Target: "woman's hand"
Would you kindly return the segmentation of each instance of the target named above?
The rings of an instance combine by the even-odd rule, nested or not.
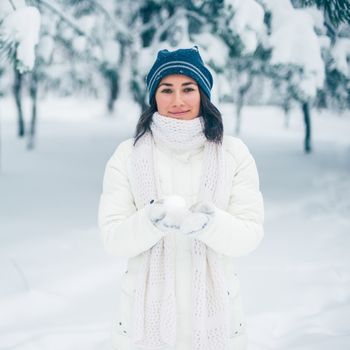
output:
[[[191,238],[195,238],[201,232],[205,230],[212,225],[215,217],[215,208],[214,204],[208,201],[199,201],[189,208],[189,214],[185,217],[180,226],[180,230],[183,234],[187,235]]]
[[[148,216],[153,225],[162,231],[171,232],[180,232],[192,238],[209,227],[213,222],[215,215],[215,208],[214,204],[208,201],[199,201],[187,209],[185,200],[181,197],[176,195],[172,195],[155,201],[151,201],[148,212]]]
[[[180,196],[172,195],[155,201],[151,201],[148,212],[148,216],[153,225],[159,229],[163,231],[170,232],[179,231],[181,224],[183,220],[189,213],[186,207],[186,201]]]

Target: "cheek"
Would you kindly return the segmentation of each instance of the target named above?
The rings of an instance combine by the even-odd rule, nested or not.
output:
[[[199,108],[200,104],[200,97],[199,93],[197,94],[198,93],[194,93],[190,95],[187,98],[187,103],[194,107],[195,107]]]
[[[168,95],[164,94],[163,95],[159,94],[161,95],[156,95],[156,100],[157,106],[161,108],[161,107],[166,106],[170,103],[170,97]]]

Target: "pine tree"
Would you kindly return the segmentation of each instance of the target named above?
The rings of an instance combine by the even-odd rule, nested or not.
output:
[[[315,6],[323,12],[324,18],[324,24],[327,29],[327,34],[331,40],[331,45],[334,45],[342,29],[343,25],[350,26],[350,2],[347,0],[293,0],[297,7],[306,7]]]
[[[289,0],[283,0],[272,2],[265,0],[264,3],[267,10],[271,12],[271,17],[270,42],[272,46],[272,50],[271,65],[266,68],[269,74],[277,87],[279,81],[287,85],[283,90],[283,98],[287,99],[285,106],[286,110],[291,101],[296,101],[299,105],[303,113],[305,129],[304,146],[304,151],[309,154],[312,150],[311,133],[311,110],[316,98],[317,94],[324,84],[324,62],[321,53],[321,45],[315,32],[313,22],[309,15],[302,10],[293,8]]]
[[[330,108],[339,112],[344,110],[350,108],[350,65],[338,64],[339,61],[345,62],[350,60],[350,2],[342,0],[302,0],[297,2],[297,5],[303,7],[315,6],[323,12],[324,18],[324,25],[326,28],[326,33],[319,32],[319,35],[327,34],[330,39],[330,46],[323,49],[323,58],[325,62],[325,70],[326,74],[324,87],[317,94],[316,104],[318,108]]]
[[[335,26],[337,26],[341,23],[345,23],[350,24],[350,2],[346,0],[298,0],[294,2],[304,7],[312,6],[316,5],[318,8],[323,10],[326,18],[329,18],[330,22]]]

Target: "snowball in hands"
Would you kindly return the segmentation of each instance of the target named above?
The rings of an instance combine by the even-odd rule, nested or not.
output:
[[[189,212],[187,208],[186,207],[186,202],[184,198],[178,195],[173,195],[166,197],[164,200],[164,205],[169,217],[172,221],[177,223],[181,223],[183,219]]]
[[[185,199],[177,195],[172,195],[157,201],[150,205],[149,212],[149,217],[152,223],[158,228],[163,231],[179,231],[184,234],[194,237],[195,235],[209,227],[212,223],[215,215],[215,207],[210,201],[199,201],[187,209]]]
[[[211,202],[207,201],[199,201],[192,206],[189,210],[189,214],[185,218],[181,224],[180,229],[181,232],[192,237],[211,226],[214,220],[215,214],[215,206]]]
[[[186,202],[184,198],[180,196],[176,195],[172,195],[157,201],[150,205],[149,212],[149,217],[152,223],[161,230],[171,231],[172,230],[179,230],[181,223],[185,217],[189,214],[189,210],[186,207]]]

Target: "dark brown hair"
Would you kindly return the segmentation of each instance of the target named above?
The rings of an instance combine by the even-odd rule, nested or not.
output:
[[[223,126],[222,117],[220,112],[217,108],[202,91],[198,86],[200,97],[200,115],[202,115],[204,120],[204,133],[208,141],[212,141],[218,143],[222,143],[223,137]],[[134,144],[135,145],[139,138],[143,136],[147,131],[151,131],[150,126],[152,119],[153,113],[157,111],[157,107],[155,97],[155,93],[151,100],[150,106],[142,113],[137,124],[136,128]]]

